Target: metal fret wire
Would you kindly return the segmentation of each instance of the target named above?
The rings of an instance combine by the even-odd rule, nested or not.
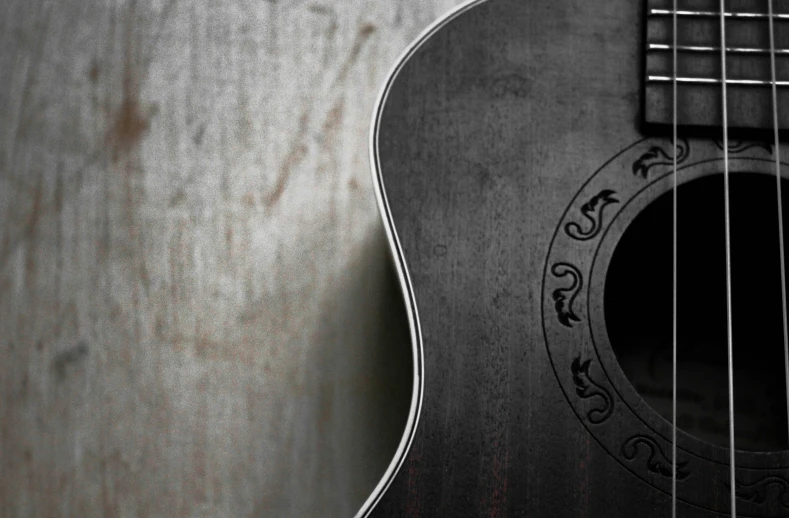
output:
[[[649,43],[647,51],[667,51],[673,48],[685,52],[720,52],[721,47],[715,46],[683,45],[674,45],[654,43]],[[747,54],[789,54],[789,48],[774,49],[766,48],[740,47],[726,47],[727,54],[736,54],[740,53]]]
[[[742,86],[766,86],[771,85],[774,83],[780,87],[784,87],[789,86],[789,81],[769,81],[759,80],[737,79],[726,79],[726,84]],[[723,80],[714,78],[676,77],[677,82],[684,83],[709,84],[721,84]],[[650,75],[646,77],[648,82],[668,82],[673,81],[673,77],[669,76]]]
[[[780,167],[780,149],[779,132],[777,87],[774,83],[772,89],[773,120],[774,140],[774,151],[778,216],[779,246],[779,252],[781,279],[782,311],[782,317],[784,348],[785,378],[787,397],[787,415],[789,415],[789,325],[787,321],[787,302],[784,235],[782,197],[782,189]],[[774,21],[770,17],[769,26],[769,31],[771,51],[771,77],[774,82],[776,78],[775,47]],[[773,13],[773,0],[768,0],[769,15]],[[787,431],[789,436],[789,428]]]
[[[678,151],[677,140],[677,126],[678,84],[676,79],[678,75],[677,52],[677,0],[673,0],[674,13],[673,17],[673,47],[672,64],[673,68],[672,125],[673,149],[673,233],[673,267],[672,291],[673,296],[672,353],[672,492],[672,506],[671,510],[672,518],[676,518],[677,466],[677,361],[677,227],[678,184],[677,157]]]
[[[789,13],[774,13],[771,15],[767,13],[737,12],[724,12],[683,10],[655,9],[650,9],[648,14],[651,16],[667,16],[672,15],[676,12],[676,16],[695,17],[745,18],[752,19],[764,19],[771,18],[781,20],[789,20]]]
[[[720,0],[721,53],[721,73],[722,97],[724,164],[725,246],[726,278],[727,324],[728,387],[729,419],[730,484],[731,516],[736,518],[736,498],[734,440],[734,421],[733,352],[732,319],[731,272],[731,250],[730,217],[728,136],[727,86],[726,69],[726,63],[725,0]]]

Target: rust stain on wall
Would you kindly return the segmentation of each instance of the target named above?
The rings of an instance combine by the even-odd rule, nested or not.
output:
[[[376,30],[376,26],[368,23],[363,25],[359,30],[358,33],[347,58],[340,70],[335,81],[335,85],[344,81],[347,77],[351,69],[358,59],[362,49],[365,43]]]
[[[91,61],[91,65],[88,71],[88,78],[92,84],[97,84],[100,74],[100,69],[96,60],[95,59]]]
[[[143,136],[149,129],[149,119],[142,112],[136,96],[124,95],[121,106],[116,115],[114,124],[110,131],[110,140],[113,145],[112,160],[117,162],[139,144]]]
[[[327,143],[331,143],[330,136],[333,136],[333,132],[336,132],[342,122],[344,109],[344,99],[341,98],[334,104],[328,113],[323,127],[324,137]]]
[[[216,360],[240,362],[241,364],[250,365],[254,363],[257,355],[259,357],[259,351],[252,347],[252,341],[247,337],[243,337],[241,341],[235,340],[221,340],[209,335],[209,333],[198,328],[196,331],[197,335],[192,339],[194,346],[194,355],[199,358],[206,360]],[[188,338],[181,339],[187,343],[191,340]]]
[[[112,160],[116,163],[123,157],[138,147],[139,143],[150,128],[150,115],[155,114],[155,106],[146,114],[139,103],[140,91],[140,84],[146,75],[145,60],[141,64],[138,54],[139,42],[135,40],[136,1],[130,4],[129,11],[125,17],[127,24],[126,31],[125,54],[123,62],[122,93],[122,98],[120,106],[113,118],[113,122],[109,130],[108,139],[112,147]]]

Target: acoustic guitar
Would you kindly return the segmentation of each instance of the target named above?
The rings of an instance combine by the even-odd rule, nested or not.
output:
[[[785,237],[789,150],[779,144],[789,126],[789,0],[473,0],[461,6],[430,27],[403,55],[384,86],[374,117],[370,143],[374,183],[399,276],[411,328],[414,380],[410,414],[396,457],[358,516],[391,517],[574,517],[613,518],[789,516],[789,430],[787,422],[787,361]]]

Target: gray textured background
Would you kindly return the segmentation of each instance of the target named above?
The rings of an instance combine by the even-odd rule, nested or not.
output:
[[[382,474],[402,433],[410,393],[410,354],[398,290],[386,261],[387,253],[370,181],[367,149],[368,127],[375,98],[389,69],[412,38],[458,0],[270,0],[266,1],[160,0],[3,0],[0,4],[0,516],[349,516],[355,512]]]

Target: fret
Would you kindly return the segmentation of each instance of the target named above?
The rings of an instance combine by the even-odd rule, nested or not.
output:
[[[719,18],[721,13],[712,11],[676,10],[677,17]],[[723,14],[726,18],[741,19],[768,19],[769,15],[766,13],[742,12],[727,12]],[[674,11],[670,9],[651,9],[647,12],[649,16],[673,16]],[[773,13],[773,19],[778,20],[789,20],[789,13]]]
[[[765,0],[746,0],[728,1],[725,14],[726,28],[725,43],[721,39],[721,14],[718,0],[680,0],[676,12],[678,18],[675,36],[672,19],[675,13],[672,0],[644,0],[647,4],[642,13],[645,27],[641,53],[644,65],[641,80],[643,84],[643,123],[656,132],[669,127],[676,122],[681,131],[706,132],[714,133],[720,130],[723,106],[722,53],[727,67],[726,96],[729,126],[751,137],[761,131],[772,133],[772,85],[776,84],[779,109],[779,129],[789,135],[789,0],[784,0],[777,12],[768,13]],[[772,20],[775,28],[775,50],[773,55],[769,35],[769,25]],[[775,57],[777,79],[773,82],[770,65]],[[674,115],[673,107],[675,93],[678,112]],[[676,93],[672,86],[676,75]]]
[[[774,83],[768,80],[740,79],[726,79],[726,85],[753,86],[768,86]],[[721,79],[713,78],[691,77],[677,77],[677,83],[696,84],[722,84]],[[653,83],[663,83],[672,82],[673,78],[669,76],[648,75],[646,81]],[[789,81],[776,81],[775,84],[780,87],[785,87],[789,86]]]
[[[733,54],[763,54],[770,55],[771,49],[767,48],[733,47],[726,47],[725,52]],[[720,53],[722,47],[716,46],[680,45],[676,45],[677,51],[692,52],[709,52]],[[648,51],[671,51],[674,45],[667,44],[652,43],[648,44]],[[774,49],[775,54],[789,55],[789,49],[786,48]]]

